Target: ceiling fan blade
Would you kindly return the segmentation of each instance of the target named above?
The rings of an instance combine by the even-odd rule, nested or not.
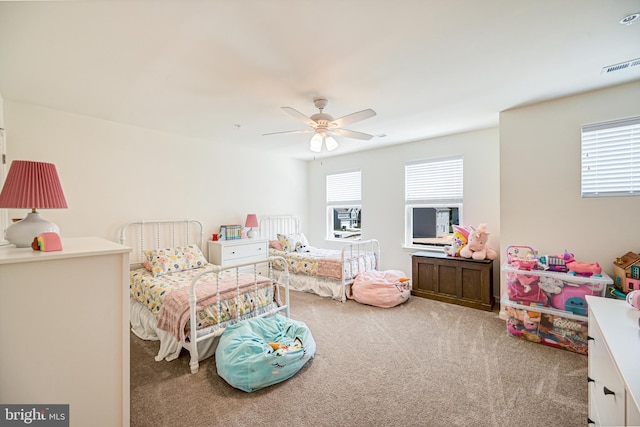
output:
[[[317,123],[297,110],[291,107],[281,107],[283,110],[299,120],[300,120],[309,126],[315,128],[317,127]]]
[[[343,129],[337,128],[339,129],[331,129],[331,133],[341,136],[349,138],[364,140],[370,140],[374,136],[366,133]]]
[[[261,134],[264,136],[282,134],[288,134],[305,133],[314,132],[314,130],[310,129],[306,130],[297,130],[287,131],[277,132],[267,133]]]
[[[330,123],[328,127],[341,127],[363,120],[367,119],[376,115],[375,111],[371,109],[367,109],[361,111],[350,114],[337,119]]]

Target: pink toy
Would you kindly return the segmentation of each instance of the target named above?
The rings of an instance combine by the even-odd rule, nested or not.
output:
[[[497,255],[496,251],[486,246],[490,234],[486,230],[486,224],[481,224],[476,228],[470,225],[469,238],[468,243],[460,251],[460,256],[466,258],[471,258],[475,260],[496,259]]]
[[[559,294],[553,296],[551,300],[551,305],[555,308],[571,312],[578,315],[587,316],[587,308],[586,295],[592,295],[593,293],[589,286],[581,287],[583,286],[565,286]]]
[[[522,304],[534,306],[548,306],[548,297],[541,289],[538,283],[538,276],[510,273],[508,276],[507,290],[508,296],[510,300]]]
[[[626,295],[626,300],[628,304],[637,309],[640,309],[640,291],[633,291]]]
[[[530,270],[534,269],[537,265],[537,261],[535,259],[533,260],[524,260],[516,259],[511,261],[511,264],[516,268],[522,270]]]
[[[60,237],[57,233],[53,232],[45,232],[33,239],[32,245],[32,249],[36,251],[62,251],[62,245]]]
[[[602,270],[598,262],[591,263],[575,261],[573,261],[566,264],[570,274],[575,275],[588,276],[601,276]]]
[[[512,245],[507,248],[506,254],[507,258],[507,262],[515,268],[523,270],[530,270],[537,269],[538,263],[536,253],[534,249],[528,246],[514,246]]]

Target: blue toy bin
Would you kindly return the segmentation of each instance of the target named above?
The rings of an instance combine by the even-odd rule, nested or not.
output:
[[[224,379],[229,385],[246,392],[252,392],[286,380],[295,375],[315,354],[316,344],[310,331],[305,323],[277,314],[268,317],[247,319],[228,327],[221,336],[216,350],[215,357],[218,375]]]

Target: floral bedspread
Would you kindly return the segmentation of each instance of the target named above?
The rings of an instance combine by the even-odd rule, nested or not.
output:
[[[355,278],[358,272],[370,270],[374,269],[376,263],[375,254],[371,252],[364,253],[345,260],[344,266],[342,260],[342,254],[341,250],[324,249],[312,247],[307,247],[310,252],[285,252],[270,248],[269,251],[270,256],[280,256],[286,259],[289,273],[303,275],[322,277],[339,280],[344,276],[347,281]],[[281,262],[274,262],[272,267],[282,270],[283,268]]]
[[[235,289],[235,272],[221,272],[221,277],[225,285],[221,292],[220,302],[215,295],[216,287],[210,282],[215,280],[215,275],[211,274],[204,275],[200,280],[203,284],[209,282],[201,288],[213,291],[214,295],[204,296],[196,287],[199,302],[203,297],[209,304],[203,307],[198,306],[197,317],[197,329],[209,328],[213,326],[224,327],[238,319],[242,319],[253,313],[260,314],[278,305],[277,285],[273,284],[271,280],[267,279],[255,286],[252,275],[245,275],[251,277],[250,281],[241,285],[239,293]],[[146,269],[140,268],[130,272],[130,296],[147,307],[156,318],[160,319],[164,302],[168,295],[175,290],[180,294],[188,293],[189,286],[195,275],[199,273],[200,269],[193,269],[161,276],[155,277]],[[175,338],[182,339],[189,334],[190,322],[186,322],[186,326]],[[233,290],[229,291],[229,286],[233,286]],[[174,325],[167,329],[175,329]]]

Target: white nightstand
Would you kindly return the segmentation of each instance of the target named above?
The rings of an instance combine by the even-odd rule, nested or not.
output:
[[[224,267],[233,264],[255,261],[264,260],[268,259],[268,239],[245,239],[214,241],[208,240],[208,261],[213,264],[222,266]],[[259,265],[258,273],[265,276],[268,275],[268,263]],[[243,270],[252,270],[251,266]]]

